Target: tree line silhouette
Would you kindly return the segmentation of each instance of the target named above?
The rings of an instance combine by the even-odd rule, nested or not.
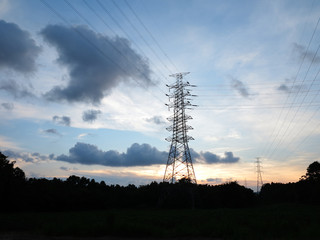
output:
[[[309,165],[306,175],[302,176],[298,182],[292,183],[278,183],[264,184],[259,194],[255,193],[250,189],[240,185],[236,182],[230,182],[218,185],[198,185],[190,183],[187,179],[182,179],[174,184],[153,182],[147,185],[137,186],[130,184],[128,186],[112,185],[108,185],[103,181],[97,182],[93,179],[72,175],[65,180],[54,178],[51,180],[44,178],[26,178],[24,172],[19,168],[14,166],[15,162],[10,162],[7,157],[0,152],[0,197],[1,211],[49,211],[84,210],[106,209],[113,208],[186,208],[237,208],[254,206],[258,204],[289,203],[297,203],[320,204],[320,162],[315,162]]]

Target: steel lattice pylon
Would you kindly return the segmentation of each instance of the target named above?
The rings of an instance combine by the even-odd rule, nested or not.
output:
[[[176,82],[171,85],[167,85],[168,89],[174,89],[174,93],[167,95],[171,104],[166,104],[170,111],[170,108],[173,108],[173,115],[167,119],[172,122],[172,125],[167,128],[168,131],[172,132],[172,136],[165,139],[171,143],[166,168],[163,181],[173,183],[180,179],[186,179],[192,183],[196,183],[196,179],[193,167],[192,160],[188,144],[188,140],[194,140],[192,137],[187,135],[188,130],[194,129],[186,124],[188,120],[192,119],[192,117],[185,114],[185,111],[189,109],[189,110],[196,106],[190,103],[191,97],[194,97],[196,95],[191,95],[189,88],[196,86],[194,85],[190,85],[189,82],[184,82],[183,77],[190,72],[184,73],[178,73],[169,76],[176,78]]]
[[[257,174],[257,193],[259,193],[263,184],[261,170],[261,166],[260,164],[261,162],[259,157],[255,158],[257,159],[256,162],[257,166],[256,164]]]

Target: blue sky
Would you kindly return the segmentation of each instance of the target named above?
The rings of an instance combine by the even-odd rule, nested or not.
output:
[[[169,75],[178,72],[191,72],[185,79],[196,86],[193,93],[199,95],[193,100],[199,107],[189,112],[193,119],[190,123],[195,129],[189,133],[196,139],[188,144],[193,150],[195,173],[199,183],[219,183],[232,180],[253,187],[256,181],[255,158],[261,156],[264,182],[282,182],[297,181],[311,162],[319,160],[320,122],[319,44],[320,40],[319,18],[320,4],[317,0],[299,1],[174,1],[118,0],[80,1],[0,0],[0,149],[20,166],[29,177],[67,177],[73,174],[103,180],[110,184],[145,184],[163,177],[169,144],[164,139],[171,134],[165,130],[169,124],[166,120],[171,114],[165,105],[168,101],[166,85],[174,81]]]

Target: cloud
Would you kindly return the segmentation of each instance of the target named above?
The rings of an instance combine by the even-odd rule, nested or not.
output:
[[[281,84],[277,89],[277,90],[286,92],[290,92],[290,88],[285,84]]]
[[[12,159],[20,159],[25,162],[31,162],[33,163],[41,161],[48,160],[48,157],[44,155],[42,155],[38,153],[31,153],[33,154],[27,153],[23,153],[15,151],[10,150],[6,150],[2,152],[5,155],[11,160]]]
[[[160,116],[155,116],[151,118],[147,118],[146,121],[152,123],[156,124],[157,125],[161,125],[166,123],[166,121]]]
[[[83,134],[79,134],[77,137],[78,140],[79,138],[79,140],[84,138],[88,136],[92,136],[95,134],[87,133],[81,133]]]
[[[141,144],[136,143],[132,144],[132,146],[128,148],[126,153],[120,153],[114,150],[105,151],[99,150],[96,146],[89,144],[79,142],[69,150],[69,155],[61,155],[56,157],[55,160],[63,161],[71,163],[78,163],[87,165],[91,165],[95,164],[99,165],[119,167],[122,166],[147,166],[157,164],[166,164],[167,152],[162,152],[151,146],[147,144]]]
[[[98,117],[99,114],[101,114],[101,111],[99,110],[86,110],[88,111],[84,111],[82,117],[83,121],[87,122],[91,122],[95,121]]]
[[[19,84],[14,80],[10,79],[12,80],[2,80],[0,83],[0,90],[3,90],[9,93],[16,98],[35,97],[33,93],[26,87]]]
[[[40,154],[40,153],[34,152],[36,153],[32,153],[31,156],[37,158],[35,159],[46,160],[49,158],[47,156],[43,155]]]
[[[96,33],[83,26],[66,27],[59,25],[49,25],[41,31],[44,40],[56,48],[59,55],[58,62],[69,69],[69,80],[65,86],[56,86],[44,95],[48,100],[55,101],[65,100],[71,102],[87,102],[95,104],[99,104],[103,97],[111,93],[112,89],[116,87],[121,83],[127,83],[133,79],[143,86],[147,86],[153,84],[150,77],[151,73],[147,60],[143,58],[132,49],[128,40],[117,36],[113,38]]]
[[[215,184],[222,183],[222,180],[224,179],[220,178],[207,178],[206,181],[212,183],[217,183]]]
[[[232,81],[232,86],[231,84],[232,88],[233,88],[242,96],[246,98],[248,98],[250,95],[247,87],[239,80],[233,78]]]
[[[299,59],[303,60],[305,59],[311,61],[309,62],[319,63],[320,61],[320,57],[316,55],[318,54],[317,53],[309,50],[307,52],[306,47],[305,47],[296,43],[294,43],[294,51],[298,53]]]
[[[70,117],[64,116],[60,117],[55,115],[55,116],[52,117],[52,120],[56,123],[61,125],[70,126],[71,122],[71,121]]]
[[[191,148],[189,149],[190,153],[192,159],[196,159],[200,158],[200,154],[196,152],[196,151]]]
[[[277,90],[287,93],[289,93],[297,91],[299,92],[301,90],[306,86],[302,85],[294,85],[288,86],[288,85],[284,83],[285,84],[281,84],[277,89]]]
[[[70,168],[62,166],[59,168],[64,171],[76,171],[79,169],[77,168]]]
[[[63,154],[56,157],[54,159],[59,161],[63,161],[71,163],[77,163],[87,165],[92,165],[94,164],[99,165],[116,167],[125,166],[147,166],[157,164],[166,164],[168,152],[158,150],[154,147],[152,147],[148,144],[141,144],[135,143],[130,146],[125,153],[120,153],[114,150],[104,151],[100,150],[94,145],[78,142],[75,146],[70,149],[68,155]],[[213,164],[220,163],[233,163],[238,162],[240,158],[234,157],[232,152],[226,152],[224,158],[209,152],[204,152],[198,153],[192,149],[189,149],[194,162],[199,163]]]
[[[9,23],[3,20],[0,20],[0,67],[10,68],[23,73],[28,73],[32,72],[36,69],[35,60],[38,55],[40,51],[40,47],[37,46],[35,42],[27,31],[23,31],[19,26],[13,23]]]
[[[14,104],[12,103],[4,102],[6,103],[2,103],[1,106],[7,110],[10,110],[8,111],[13,110],[14,106]]]
[[[55,129],[46,129],[48,130],[43,130],[44,133],[47,133],[56,135],[61,136],[61,134]]]
[[[223,163],[234,163],[239,161],[241,159],[238,157],[234,157],[233,153],[231,152],[226,152],[224,153],[224,157],[221,157],[217,155],[210,152],[201,152],[200,155],[200,159],[203,160],[204,160],[204,162],[208,164]]]

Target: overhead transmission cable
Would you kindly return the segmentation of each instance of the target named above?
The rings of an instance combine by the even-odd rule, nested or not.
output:
[[[283,108],[280,113],[278,117],[275,125],[271,134],[269,138],[273,138],[271,144],[268,144],[266,150],[265,149],[263,156],[268,155],[275,142],[279,135],[284,123],[284,120],[282,123],[276,134],[276,130],[280,122],[281,116],[282,118],[282,113],[284,112],[284,108]],[[320,17],[319,17],[313,32],[311,37],[308,43],[308,45],[302,60],[295,77],[293,82],[292,83],[291,88],[285,102],[286,105],[288,101],[291,94],[292,93],[290,93],[293,88],[295,84],[297,79],[300,72],[308,51],[310,47],[312,41],[314,37],[316,31],[318,27],[320,19]],[[286,116],[285,117],[285,121],[288,116],[289,112],[289,110],[288,109]]]
[[[294,151],[290,153],[288,153],[284,159],[285,162],[289,157],[291,155],[299,150],[303,144],[304,143],[313,135],[314,135],[314,132],[319,132],[320,130],[320,122],[318,122],[317,126],[311,129],[310,130],[305,136],[305,137],[296,144],[295,145],[292,149],[294,149]],[[310,120],[306,122],[304,126],[307,126],[311,120],[314,116],[308,119]],[[315,113],[319,112],[320,108],[318,108]],[[304,130],[302,127],[300,132],[302,132]]]
[[[313,80],[312,84],[310,85],[308,90],[305,94],[304,97],[300,103],[300,105],[296,110],[294,113],[294,114],[286,128],[284,132],[278,141],[278,143],[270,155],[270,157],[272,157],[274,153],[282,143],[284,140],[284,138],[288,131],[290,127],[297,115],[308,94],[319,73],[319,70],[318,72]],[[302,83],[303,84],[308,75],[311,68],[311,67],[315,61],[317,54],[320,48],[320,44],[319,44],[317,49],[309,66],[306,72],[303,80]],[[302,85],[300,85],[298,92],[295,96],[292,104],[296,101],[297,96],[299,96]],[[285,120],[287,119],[286,117]]]
[[[304,103],[305,99],[308,94],[309,93],[306,93],[302,101],[298,107],[297,108],[294,115],[282,136],[282,137],[277,146],[277,148],[274,148],[273,152],[270,155],[270,157],[272,157],[274,153],[283,142],[284,140],[284,138],[289,128],[293,122],[293,121],[296,117],[298,112],[301,108],[303,103]],[[314,95],[314,97],[309,103],[305,109],[303,113],[307,110],[306,109],[314,105],[311,105],[319,94],[320,89],[319,91],[318,89],[318,94]],[[320,72],[320,67],[319,70],[316,75],[314,79],[315,80],[319,74]],[[314,117],[319,109],[317,111],[316,110],[312,116],[312,118]],[[305,127],[302,127],[300,133],[304,128]],[[308,122],[310,122],[309,120]],[[300,118],[301,120],[301,117]]]
[[[165,78],[166,78],[165,76],[156,66],[151,60],[152,59],[147,58],[146,54],[145,53],[138,45],[134,40],[130,38],[130,37],[127,33],[116,20],[111,16],[113,15],[109,15],[112,19],[117,25],[120,29],[126,36],[128,40],[134,44],[137,48],[148,60],[151,64],[153,64],[157,71]],[[116,37],[117,35],[117,34],[111,27],[103,18],[102,16],[98,14],[96,10],[87,3],[86,0],[83,0],[83,1],[89,10],[91,10],[103,23]],[[165,94],[165,92],[160,88],[159,88],[161,92]],[[158,79],[165,84],[161,78]]]
[[[132,42],[135,46],[148,60],[162,76],[163,78],[167,78],[166,77],[157,67],[152,61],[151,59],[147,58],[147,56],[145,53],[139,46],[129,35],[122,27],[114,17],[110,14],[109,16],[112,20],[119,28],[130,42]],[[83,1],[88,9],[93,12],[95,16],[97,16],[104,25],[116,36],[118,35],[112,28],[97,11],[85,0],[83,0]],[[163,82],[161,79],[161,78],[158,79]],[[164,92],[163,90],[162,92]]]
[[[131,26],[137,33],[143,41],[153,54],[159,61],[167,70],[171,75],[172,72],[167,66],[161,59],[159,56],[146,40],[137,28],[132,24],[130,20],[128,20]],[[101,2],[100,0],[97,0],[98,3],[105,12],[109,15],[111,15],[110,13]],[[122,12],[121,8],[114,2],[113,3],[120,12]]]
[[[97,32],[100,32],[82,15],[68,0],[64,0],[64,1],[74,12],[94,30]],[[128,57],[119,50],[118,47],[117,47],[109,41],[108,41],[104,38],[103,37],[104,42],[105,42],[113,48],[119,54],[126,59],[128,63],[133,62],[129,60]],[[148,76],[144,75],[146,74],[144,73],[133,64],[131,65],[139,72],[147,79],[148,79]]]
[[[104,51],[102,50],[88,38],[80,31],[75,28],[72,28],[73,32],[74,31],[82,38],[93,48],[100,54],[116,66],[127,75],[130,76],[130,74],[120,65],[107,55],[106,55]],[[69,21],[65,18],[57,11],[52,7],[44,0],[39,0],[57,16],[62,20],[68,25],[71,25]],[[147,91],[154,97],[156,98],[163,103],[164,103],[160,98],[150,92],[147,88],[147,87],[142,84],[133,78],[133,79],[136,83],[142,87]],[[64,1],[67,3],[67,0]]]
[[[128,2],[129,1],[125,0],[124,1],[130,10],[143,27],[145,30],[150,36],[162,53],[172,65],[175,69],[178,73],[179,71],[179,70],[175,64],[172,61],[160,45],[159,43],[143,22],[135,11],[132,7]],[[113,0],[112,0],[113,2],[115,1]]]

